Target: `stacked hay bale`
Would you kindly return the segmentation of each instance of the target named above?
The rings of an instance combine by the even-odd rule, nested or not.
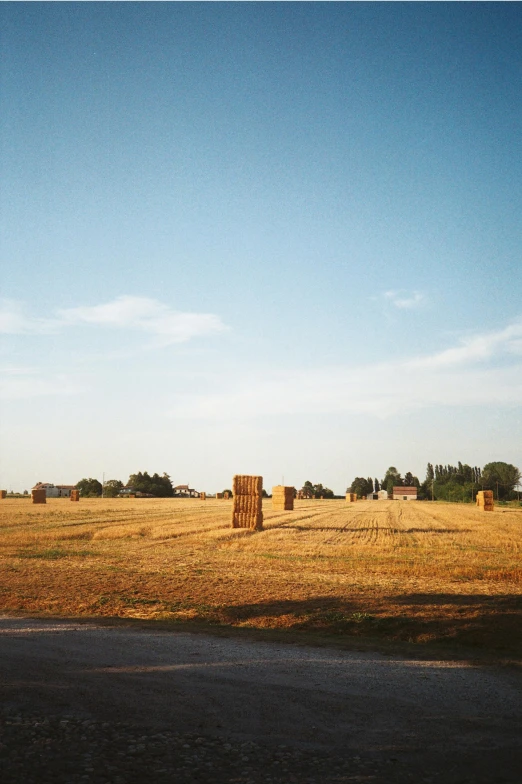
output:
[[[35,504],[46,504],[46,489],[33,489],[31,493],[32,503]]]
[[[220,492],[216,493],[216,498],[219,499],[223,499],[223,493],[218,493]]]
[[[7,491],[5,490],[0,490],[0,499],[5,499],[7,496]]]
[[[276,510],[282,510],[289,511],[294,509],[294,500],[295,488],[293,487],[280,485],[272,487],[272,508]]]
[[[494,500],[493,491],[489,490],[478,491],[476,498],[476,503],[479,508],[483,511],[494,511]]]
[[[262,476],[254,476],[236,475],[233,479],[233,505],[232,528],[248,528],[262,531],[263,525],[262,500]]]
[[[200,500],[206,500],[206,492],[200,492]]]
[[[73,501],[78,502],[80,499],[80,491],[76,489],[72,490],[71,489],[70,500]]]
[[[225,500],[229,500],[230,496],[230,495],[229,491],[225,491],[223,494],[224,501]]]
[[[297,500],[302,500],[303,498],[303,492],[304,491],[300,490],[298,491],[297,492]]]
[[[350,493],[350,492],[346,494],[346,501],[352,503],[357,501],[357,494],[355,493]]]

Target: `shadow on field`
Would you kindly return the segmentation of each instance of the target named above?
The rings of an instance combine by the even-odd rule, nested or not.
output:
[[[487,649],[505,655],[522,655],[522,595],[503,595],[493,596],[485,594],[458,595],[457,594],[407,594],[339,600],[323,597],[301,601],[278,601],[220,607],[220,623],[254,627],[317,631],[328,633],[420,643],[448,643]]]

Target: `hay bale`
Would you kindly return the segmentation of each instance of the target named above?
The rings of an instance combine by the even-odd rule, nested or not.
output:
[[[236,475],[233,479],[233,485],[232,489],[233,495],[262,495],[262,476],[256,476]]]
[[[223,494],[224,501],[225,500],[229,500],[230,496],[230,495],[229,491],[225,491]]]
[[[32,503],[35,504],[46,504],[46,489],[33,489],[31,493]]]
[[[262,530],[263,524],[262,499],[262,477],[256,476],[236,475],[233,479],[233,503],[232,528],[247,528],[257,530]]]
[[[223,499],[223,493],[218,493],[220,492],[216,493],[216,498],[219,499]]]
[[[483,490],[477,492],[476,501],[476,505],[483,511],[494,511],[494,496],[492,490]]]
[[[7,496],[7,491],[5,490],[0,490],[0,499],[5,499]]]
[[[80,491],[76,489],[72,490],[71,489],[70,499],[71,501],[78,502],[80,499]]]
[[[357,500],[357,494],[355,493],[350,493],[350,492],[346,494],[346,501],[350,503],[356,502]]]
[[[200,500],[206,500],[206,492],[200,492]]]
[[[289,511],[294,510],[294,502],[295,488],[291,486],[283,486],[281,485],[272,487],[272,508],[276,510]]]

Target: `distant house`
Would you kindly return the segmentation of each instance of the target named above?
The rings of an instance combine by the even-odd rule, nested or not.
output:
[[[200,492],[194,489],[190,488],[188,484],[186,485],[180,485],[173,488],[174,493],[174,497],[183,498],[195,498],[200,496]]]
[[[45,490],[47,498],[52,498],[65,497],[69,498],[72,490],[76,489],[76,485],[55,485],[51,483],[43,483],[39,482],[31,489],[36,490]]]
[[[393,487],[393,500],[405,500],[403,501],[417,500],[417,494],[418,490],[417,487]]]
[[[129,496],[135,494],[135,491],[133,487],[129,485],[127,485],[120,489],[120,490],[118,494],[120,496]]]

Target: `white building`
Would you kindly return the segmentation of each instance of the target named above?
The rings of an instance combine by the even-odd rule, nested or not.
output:
[[[71,490],[75,489],[75,485],[55,485],[51,483],[38,483],[31,489],[36,490],[46,490],[46,497],[51,498],[65,497],[69,498],[71,494]]]

